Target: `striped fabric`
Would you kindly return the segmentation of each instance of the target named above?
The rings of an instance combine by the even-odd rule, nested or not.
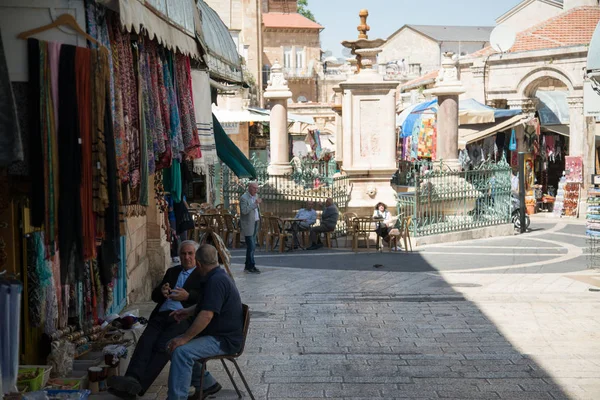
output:
[[[208,71],[192,70],[192,83],[196,121],[202,152],[202,158],[194,160],[194,172],[198,174],[208,174],[208,166],[215,164],[218,160],[214,135],[212,116],[210,86],[209,76]]]

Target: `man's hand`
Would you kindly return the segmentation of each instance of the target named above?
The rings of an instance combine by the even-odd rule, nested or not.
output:
[[[170,288],[170,284],[167,282],[162,286],[161,291],[164,297],[167,298],[168,298],[171,290]]]
[[[258,198],[256,200],[256,204],[261,204],[262,203],[262,199]]]
[[[170,299],[177,301],[185,301],[189,298],[189,294],[185,289],[181,288],[176,288],[171,291],[171,292],[169,296]]]
[[[187,309],[182,309],[171,312],[170,315],[171,316],[178,322],[185,320],[190,317],[193,313],[193,309],[189,308],[185,308]]]
[[[184,345],[190,341],[191,340],[184,336],[179,336],[167,342],[167,351],[171,353],[177,348],[180,346]]]

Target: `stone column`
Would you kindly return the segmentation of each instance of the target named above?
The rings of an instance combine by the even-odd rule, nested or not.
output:
[[[343,95],[342,90],[339,86],[335,86],[333,90],[335,94],[334,99],[334,105],[331,107],[336,114],[335,119],[336,130],[335,141],[335,159],[338,163],[343,161],[343,133],[342,110],[342,99]]]
[[[570,124],[570,132],[569,155],[574,156],[581,156],[583,160],[584,174],[583,173],[584,184],[583,188],[587,189],[590,185],[591,176],[595,170],[595,121],[593,117],[585,117],[583,110],[583,96],[577,95],[568,98]]]
[[[285,79],[281,65],[280,66],[276,60],[271,70],[271,76],[263,98],[270,100],[272,105],[270,116],[270,161],[268,171],[269,175],[284,175],[292,172],[293,168],[290,164],[289,159],[288,117],[287,102],[292,96]]]
[[[436,81],[436,86],[424,93],[438,96],[437,132],[437,147],[436,151],[438,160],[443,160],[448,168],[454,169],[458,168],[458,140],[459,124],[458,113],[459,95],[465,93],[465,89],[459,79],[459,74],[457,62],[454,58],[454,53],[448,52],[443,54],[442,69]]]

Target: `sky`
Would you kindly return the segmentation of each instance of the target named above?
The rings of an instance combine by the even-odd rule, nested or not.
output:
[[[457,25],[494,26],[496,18],[500,16],[522,1],[519,0],[348,0],[308,0],[308,7],[313,13],[319,23],[325,27],[321,34],[322,49],[332,51],[334,56],[342,57],[342,48],[340,41],[357,39],[358,33],[356,28],[360,22],[358,14],[361,9],[367,8],[369,12],[368,24],[371,28],[369,35],[370,39],[380,38],[385,39],[405,24],[432,25]]]

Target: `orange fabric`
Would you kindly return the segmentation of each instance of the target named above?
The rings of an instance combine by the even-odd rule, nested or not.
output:
[[[78,47],[76,51],[76,74],[78,115],[80,131],[81,161],[81,181],[80,194],[82,209],[83,237],[83,252],[84,262],[96,257],[95,236],[95,217],[93,209],[93,179],[92,136],[91,132],[92,124],[91,73],[91,50],[86,48]]]

